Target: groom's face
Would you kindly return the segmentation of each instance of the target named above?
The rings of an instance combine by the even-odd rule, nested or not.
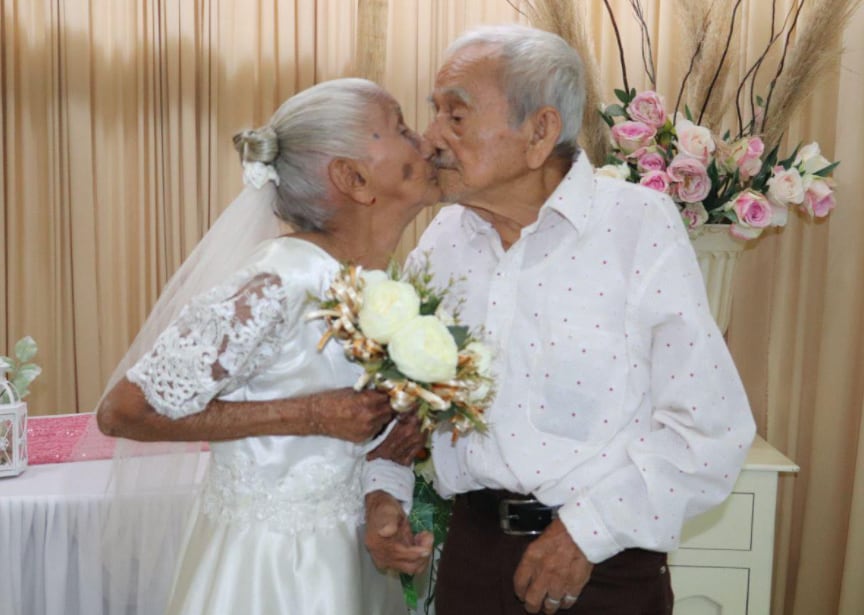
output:
[[[471,205],[482,204],[495,197],[508,182],[524,170],[526,137],[524,128],[511,128],[509,103],[500,83],[499,58],[488,46],[475,45],[461,50],[452,55],[439,71],[430,100],[434,108],[434,116],[425,135],[435,150],[434,162],[438,169],[438,179],[445,201]]]

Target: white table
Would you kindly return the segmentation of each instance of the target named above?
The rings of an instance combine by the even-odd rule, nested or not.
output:
[[[103,533],[107,510],[106,488],[111,474],[111,460],[101,460],[48,465],[31,466],[19,477],[0,480],[0,612],[4,615],[112,615],[134,611],[108,607],[105,597],[111,589],[111,573],[104,570]],[[187,493],[180,495],[140,498],[133,502],[123,520],[123,529],[134,544],[166,544],[166,558],[173,562],[185,523],[185,510],[191,496]],[[156,607],[168,592],[172,576],[172,566],[165,565],[142,576],[140,588],[140,607],[135,615],[162,615]]]

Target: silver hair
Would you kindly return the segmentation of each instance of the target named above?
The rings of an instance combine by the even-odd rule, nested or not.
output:
[[[234,136],[234,145],[243,162],[260,162],[272,164],[279,177],[278,198],[275,204],[276,214],[300,231],[323,230],[332,211],[328,206],[328,165],[331,160],[341,157],[358,159],[363,156],[368,145],[367,125],[369,104],[383,104],[390,96],[376,84],[364,79],[346,78],[324,82],[297,93],[282,104],[264,127],[241,132]]]
[[[581,126],[586,96],[582,62],[578,52],[557,35],[541,30],[519,25],[480,26],[465,32],[450,45],[445,53],[445,59],[468,47],[480,45],[489,46],[499,55],[501,62],[500,85],[509,102],[511,126],[518,128],[531,113],[546,105],[556,108],[561,115],[562,129],[553,154],[569,160],[575,159],[579,149],[577,141]]]

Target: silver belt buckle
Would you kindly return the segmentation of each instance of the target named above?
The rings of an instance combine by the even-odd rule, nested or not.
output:
[[[510,513],[510,506],[516,504],[539,504],[538,500],[532,498],[523,500],[511,499],[502,499],[498,505],[499,521],[500,527],[504,534],[515,536],[527,536],[540,535],[543,530],[519,530],[511,528],[510,523],[511,520],[517,516]],[[557,518],[557,510],[552,510],[552,519]]]

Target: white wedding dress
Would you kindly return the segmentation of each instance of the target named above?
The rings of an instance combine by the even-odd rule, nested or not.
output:
[[[401,615],[407,612],[397,577],[377,571],[364,547],[360,528],[363,518],[362,479],[369,479],[364,454],[370,448],[334,438],[313,436],[270,436],[211,443],[211,462],[186,535],[167,613],[181,615],[337,615]],[[338,342],[330,342],[321,353],[315,350],[325,325],[303,318],[314,306],[309,296],[321,296],[340,265],[319,247],[299,239],[284,237],[263,243],[249,265],[230,282],[194,300],[159,338],[153,351],[140,360],[126,375],[144,391],[148,401],[158,412],[175,418],[201,411],[213,397],[229,400],[263,400],[299,396],[354,384],[362,368],[347,361]]]

